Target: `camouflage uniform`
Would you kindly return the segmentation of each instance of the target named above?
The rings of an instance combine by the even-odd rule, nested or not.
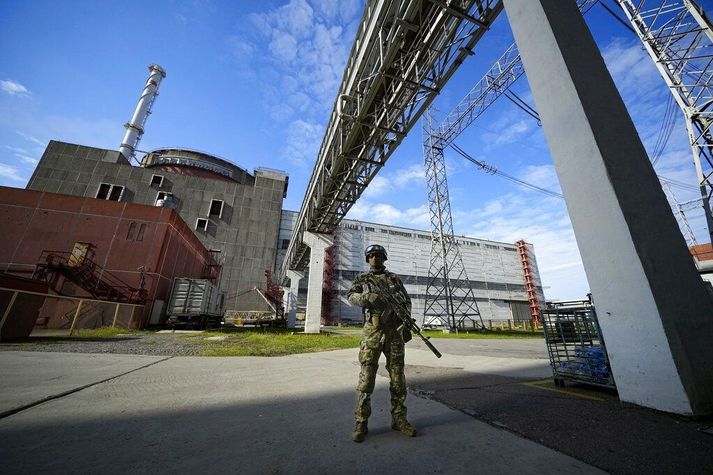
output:
[[[383,287],[394,288],[403,295],[410,309],[410,299],[400,279],[393,273],[383,270],[363,273],[356,278],[348,294],[350,304],[363,307],[364,323],[362,340],[360,344],[359,359],[361,370],[357,388],[358,394],[355,415],[356,422],[365,424],[371,413],[370,397],[374,389],[379,357],[382,351],[386,357],[386,365],[390,378],[391,408],[392,420],[406,421],[405,399],[407,392],[404,373],[404,343],[400,320],[388,309],[376,310],[364,308],[368,303],[366,299],[371,292],[377,292],[374,288],[373,280],[380,280]]]

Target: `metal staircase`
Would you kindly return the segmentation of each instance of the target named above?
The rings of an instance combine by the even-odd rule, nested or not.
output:
[[[93,260],[94,252],[92,250],[79,259],[72,252],[50,251],[43,251],[34,273],[33,278],[47,283],[56,292],[61,295],[63,283],[69,281],[89,293],[93,299],[115,302],[138,304],[143,304],[147,296],[144,287],[137,288],[129,285],[100,266]]]

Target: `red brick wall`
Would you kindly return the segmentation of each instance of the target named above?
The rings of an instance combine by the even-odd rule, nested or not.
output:
[[[89,242],[95,245],[95,262],[131,286],[138,286],[140,279],[139,267],[144,266],[147,271],[145,287],[148,291],[149,301],[146,305],[142,323],[147,324],[153,300],[168,298],[172,281],[175,277],[201,278],[204,267],[212,257],[191,230],[174,210],[129,203],[117,202],[4,187],[0,188],[0,271],[30,277],[44,250],[70,252],[75,242]],[[138,234],[143,226],[143,235],[139,241]],[[135,228],[130,234],[132,222]]]

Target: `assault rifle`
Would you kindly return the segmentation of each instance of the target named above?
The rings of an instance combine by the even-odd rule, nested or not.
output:
[[[398,319],[402,322],[405,329],[417,335],[435,355],[436,357],[441,358],[442,354],[438,350],[430,341],[430,337],[423,336],[420,329],[415,320],[411,316],[409,305],[400,289],[391,286],[387,286],[375,279],[369,279],[369,287],[372,287],[374,292],[378,294],[380,298]]]

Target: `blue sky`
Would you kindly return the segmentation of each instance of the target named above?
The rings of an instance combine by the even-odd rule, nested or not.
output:
[[[291,176],[286,209],[299,209],[363,8],[361,0],[193,1],[4,1],[0,5],[0,168],[0,185],[24,187],[48,141],[53,139],[117,150],[148,74],[147,65],[155,62],[168,71],[139,147],[142,151],[169,146],[197,149],[223,157],[244,168],[268,167],[286,171]],[[455,233],[509,242],[523,238],[534,244],[547,299],[581,298],[589,291],[564,201],[485,174],[453,152],[446,152]],[[554,191],[560,191],[541,126],[503,97],[455,142],[469,153],[511,175]],[[635,37],[598,5],[585,16],[648,151],[653,149],[670,92]],[[428,229],[428,211],[420,145],[420,127],[415,127],[350,213],[350,218]],[[513,41],[504,13],[435,101],[439,120],[451,110]],[[675,129],[655,168],[660,175],[677,182],[670,188],[681,202],[697,198],[695,175],[681,112],[677,112]],[[685,213],[700,242],[707,242],[703,214],[694,208]],[[531,106],[535,106],[524,77],[512,89]],[[710,12],[710,0],[702,4]]]

